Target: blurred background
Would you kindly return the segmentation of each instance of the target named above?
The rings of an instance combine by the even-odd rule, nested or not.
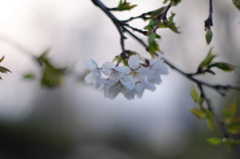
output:
[[[30,158],[37,159],[114,159],[184,159],[210,159],[214,158],[223,159],[236,159],[240,157],[235,149],[228,151],[222,146],[212,146],[205,139],[212,137],[223,137],[218,126],[211,132],[208,128],[205,120],[199,120],[187,110],[197,107],[189,93],[193,83],[170,68],[168,76],[162,76],[162,82],[154,92],[146,91],[142,98],[129,101],[120,94],[115,100],[105,99],[102,91],[96,90],[79,79],[86,70],[82,62],[91,58],[97,61],[100,67],[105,61],[110,61],[121,52],[118,31],[106,15],[89,0],[0,0],[0,58],[5,54],[5,59],[0,65],[10,69],[12,73],[0,74],[4,81],[0,81],[0,159]],[[162,36],[160,46],[166,57],[181,69],[187,72],[194,72],[211,47],[219,55],[215,61],[223,61],[237,66],[236,72],[228,73],[216,70],[217,76],[207,75],[198,78],[210,83],[219,84],[240,84],[239,68],[240,52],[240,14],[230,1],[219,0],[214,3],[214,25],[212,29],[214,34],[212,42],[209,46],[205,43],[204,21],[208,16],[208,0],[198,1],[184,0],[177,7],[173,7],[170,11],[176,13],[175,20],[176,25],[180,27],[181,34],[176,34],[168,29],[159,29],[158,33]],[[56,88],[44,88],[40,86],[39,81],[41,74],[39,66],[33,59],[31,55],[40,56],[45,49],[50,49],[48,56],[56,67],[72,66],[72,73],[65,77],[61,86]],[[128,0],[133,4],[139,5],[135,9],[114,14],[120,19],[124,20],[148,11],[160,8],[163,1],[155,0]],[[239,102],[239,93],[235,91],[229,91],[226,97],[222,97],[218,93],[206,88],[206,92],[216,110],[221,114],[221,109],[227,108],[234,98]],[[126,48],[137,52],[146,57],[150,57],[142,46],[129,37],[126,41]],[[135,20],[130,23],[134,27],[143,28],[147,23],[141,20]],[[109,7],[117,7],[119,0],[101,0]],[[33,73],[37,75],[35,80],[27,80],[22,77],[27,73]],[[145,40],[144,36],[138,35]]]

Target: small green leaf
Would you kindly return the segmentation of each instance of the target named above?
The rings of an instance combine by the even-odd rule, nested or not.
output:
[[[224,71],[229,72],[234,71],[236,67],[230,64],[223,62],[215,62],[217,63],[213,64],[213,66],[218,68]]]
[[[173,23],[173,19],[175,15],[175,13],[171,13],[171,16],[167,19],[169,20],[163,20],[163,23],[162,21],[158,27],[161,28],[168,28],[172,30],[172,31],[176,33],[181,33],[178,31],[178,27],[176,27],[174,21]]]
[[[148,35],[148,42],[149,46],[148,44],[148,50],[152,57],[155,57],[156,50],[157,51],[161,52],[160,48],[155,39],[156,38],[160,38],[160,36],[159,35],[155,33],[152,33]]]
[[[204,110],[200,110],[198,109],[195,108],[188,110],[193,114],[200,119],[202,119],[206,117],[206,112],[202,111]]]
[[[181,0],[164,0],[163,3],[164,4],[165,4],[169,1],[173,2],[172,3],[171,6],[176,6],[179,2],[180,4]]]
[[[5,56],[4,56],[0,59],[0,63],[4,60]]]
[[[125,0],[121,1],[123,0],[120,0],[118,7],[116,9],[117,11],[121,11],[130,10],[137,6],[138,5],[130,5],[130,3]]]
[[[233,118],[236,112],[236,100],[234,100],[230,106],[228,110],[229,110],[230,118]]]
[[[162,13],[165,9],[167,7],[162,7],[158,9],[151,12],[150,17],[147,19],[152,19],[157,16],[162,14]]]
[[[193,86],[192,85],[191,94],[191,95],[194,100],[194,101],[198,103],[200,100],[199,94],[198,93],[195,87]]]
[[[213,130],[214,128],[214,120],[213,116],[212,111],[208,111],[206,112],[207,124],[210,130]]]
[[[207,45],[208,43],[209,45],[212,39],[213,35],[213,34],[210,28],[206,28],[206,32],[205,37]]]
[[[208,142],[214,145],[218,145],[222,143],[222,139],[220,138],[211,138],[207,139]]]
[[[236,8],[240,10],[240,0],[232,0],[234,5],[236,6]]]
[[[240,133],[240,117],[237,117],[233,119],[229,118],[225,119],[224,122],[225,120],[225,124],[226,126],[228,131],[233,134],[237,134]]]
[[[230,149],[240,144],[240,140],[236,140],[224,138],[222,141],[224,144],[227,150],[232,150]]]
[[[9,72],[12,73],[10,70],[2,66],[0,66],[0,72],[5,73]]]
[[[198,68],[201,69],[205,67],[208,67],[210,64],[211,66],[211,64],[213,60],[217,55],[216,54],[212,54],[212,49],[214,48],[211,48],[208,53],[208,54],[205,58],[200,64]]]
[[[209,70],[204,71],[213,75],[216,75],[216,73],[214,72],[215,71]]]
[[[155,27],[155,25],[159,22],[155,19],[151,19],[153,20],[150,20],[148,25],[143,28],[147,30],[149,31],[147,32],[151,32]]]
[[[23,78],[28,79],[35,79],[35,75],[31,73],[23,75]]]

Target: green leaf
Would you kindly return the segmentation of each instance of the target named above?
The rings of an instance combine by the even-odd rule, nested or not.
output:
[[[206,117],[206,112],[205,111],[194,108],[189,110],[192,114],[193,114],[200,119],[202,119]]]
[[[155,19],[151,19],[153,20],[150,20],[148,25],[143,28],[147,30],[149,31],[147,32],[151,32],[155,27],[155,25],[159,22]]]
[[[224,138],[222,141],[224,144],[227,150],[232,150],[230,149],[240,144],[240,140],[236,140]]]
[[[236,67],[230,64],[223,62],[215,62],[217,63],[213,64],[213,67],[216,67],[224,71],[229,72],[234,71]]]
[[[5,73],[9,72],[12,73],[10,70],[2,66],[0,66],[0,72]]]
[[[150,17],[147,19],[152,19],[157,16],[162,14],[162,13],[165,9],[167,7],[162,7],[158,9],[151,12]]]
[[[194,100],[194,101],[198,103],[200,100],[199,94],[198,93],[195,87],[193,86],[192,85],[191,94],[191,95]]]
[[[214,128],[214,120],[213,116],[212,111],[208,111],[206,112],[207,124],[210,130],[213,130]]]
[[[8,68],[1,66],[0,67],[0,72],[3,73],[8,73],[8,72],[12,73]],[[4,60],[5,56],[4,56],[0,59],[0,63]],[[2,80],[2,77],[0,75],[0,80]]]
[[[178,31],[178,27],[176,27],[174,21],[173,23],[173,19],[176,14],[175,13],[171,13],[171,16],[167,19],[169,20],[163,20],[158,27],[161,28],[168,28],[172,30],[172,31],[176,33],[181,33]]]
[[[160,39],[159,38],[161,37],[157,34],[152,32],[152,34],[151,32],[148,36],[148,42],[149,46],[148,44],[148,50],[152,57],[156,57],[155,56],[156,51],[157,51],[161,52],[160,48],[155,39],[156,38]]]
[[[164,0],[163,3],[164,4],[165,4],[169,1],[173,2],[172,3],[171,6],[176,6],[179,2],[180,4],[181,0]]]
[[[4,56],[0,59],[0,63],[4,60],[5,56]]]
[[[228,109],[223,110],[224,116],[226,121],[227,119],[228,123],[231,119],[232,120],[236,112],[236,100],[234,100],[231,104]]]
[[[205,37],[207,45],[208,43],[209,45],[212,39],[213,35],[213,34],[210,28],[206,28],[206,32]]]
[[[42,75],[40,83],[41,83],[41,86],[51,88],[60,86],[62,83],[63,78],[67,69],[68,68],[57,68],[53,65],[51,61],[47,56],[47,55],[49,51],[50,50],[46,50],[38,57],[36,59],[39,63],[41,67]]]
[[[212,49],[214,48],[211,48],[208,53],[208,54],[205,58],[200,64],[198,68],[201,69],[205,67],[206,67],[210,66],[213,60],[217,55],[216,54],[212,54]]]
[[[234,5],[236,6],[236,8],[240,10],[240,0],[232,0]]]
[[[215,75],[217,74],[213,71],[209,69],[209,70],[204,71],[208,73],[209,73],[213,75]]]
[[[23,75],[23,78],[28,79],[35,79],[35,75],[31,73]]]
[[[233,118],[236,112],[236,100],[234,100],[230,106],[228,110],[229,110],[230,118]]]
[[[211,138],[207,139],[208,142],[214,145],[218,145],[222,143],[222,139],[220,138]]]
[[[235,117],[237,118],[231,119],[232,118],[223,120],[225,121],[225,125],[226,125],[228,131],[233,134],[237,134],[240,133],[240,117]]]
[[[130,3],[125,0],[120,0],[118,7],[116,9],[117,11],[121,11],[130,10],[137,6],[138,5],[130,5]]]

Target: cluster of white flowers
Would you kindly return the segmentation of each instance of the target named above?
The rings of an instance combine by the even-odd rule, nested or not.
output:
[[[153,59],[149,60],[149,67],[144,67],[140,65],[140,60],[138,55],[131,55],[128,61],[128,66],[117,66],[110,62],[105,62],[100,69],[96,62],[91,59],[84,62],[84,64],[91,72],[85,76],[85,82],[88,84],[93,84],[96,89],[102,87],[104,90],[105,97],[113,99],[121,92],[127,99],[134,99],[135,94],[139,97],[141,97],[145,89],[154,90],[156,89],[155,84],[161,83],[160,74],[164,75],[168,74],[168,70],[163,64],[163,59],[159,58],[157,59]],[[102,73],[108,77],[106,78],[102,78]]]

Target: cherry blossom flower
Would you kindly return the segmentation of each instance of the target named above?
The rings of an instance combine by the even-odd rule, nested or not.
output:
[[[160,75],[164,75],[168,74],[167,68],[163,65],[163,61],[161,58],[149,60],[149,65],[148,67],[140,65],[140,60],[138,55],[133,55],[129,57],[128,66],[115,66],[115,64],[110,62],[105,62],[102,66],[102,68],[98,68],[97,64],[94,60],[90,59],[84,63],[87,68],[91,71],[85,78],[85,82],[89,84],[94,84],[95,88],[99,88],[103,84],[104,92],[105,97],[112,99],[116,98],[119,93],[123,94],[125,98],[130,100],[134,98],[136,94],[140,98],[143,94],[144,90],[148,89],[149,90],[154,91],[156,88],[155,84],[159,84],[161,81]],[[101,73],[105,74],[107,79],[101,78]]]
[[[126,66],[118,66],[116,67],[113,63],[109,62],[107,62],[103,64],[101,71],[102,72],[106,75],[107,75],[109,79],[106,84],[108,88],[117,83],[120,81],[122,84],[130,89],[133,89],[134,85],[133,81],[132,83],[131,81],[127,75],[128,74],[131,72],[130,68]]]
[[[131,72],[129,76],[131,81],[134,85],[135,87],[135,83],[140,81],[146,76],[151,74],[151,72],[148,68],[142,67],[140,67],[140,63],[139,56],[137,55],[133,55],[129,58],[128,63],[128,64],[131,70]],[[132,90],[134,88],[133,86]]]
[[[150,59],[149,63],[150,61],[149,71],[150,69],[151,73],[148,77],[149,81],[150,81],[157,84],[161,83],[161,81],[160,74],[165,75],[169,74],[168,73],[168,71],[166,67],[166,66],[163,65],[163,60],[161,59]]]
[[[101,84],[105,84],[106,82],[106,80],[102,78],[101,77],[101,71],[100,73],[97,63],[93,60],[91,59],[86,61],[85,60],[84,64],[91,72],[89,74],[88,73],[84,79],[87,84],[93,84],[95,88],[99,88]]]
[[[134,99],[134,95],[135,95],[134,91],[129,89],[124,85],[120,82],[118,82],[118,83],[108,88],[105,88],[104,91],[104,96],[111,99],[117,98],[115,97],[120,93],[122,93],[124,96],[126,98],[130,100],[130,99]]]

